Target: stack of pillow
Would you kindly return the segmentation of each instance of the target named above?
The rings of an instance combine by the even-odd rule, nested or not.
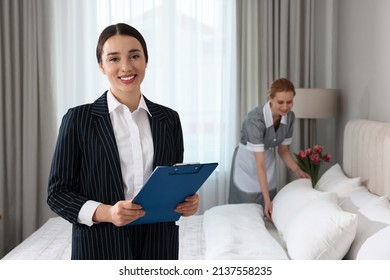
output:
[[[390,203],[386,197],[380,197],[369,192],[361,183],[360,178],[351,178],[347,177],[340,166],[336,163],[323,174],[314,189],[309,179],[298,179],[288,184],[280,190],[273,200],[273,221],[286,248],[291,259],[327,259],[331,260],[338,259],[390,259]]]

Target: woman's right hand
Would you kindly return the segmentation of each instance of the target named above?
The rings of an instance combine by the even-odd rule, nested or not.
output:
[[[265,200],[264,213],[264,214],[268,220],[272,222],[272,202],[269,200]]]
[[[110,212],[112,219],[112,223],[116,225],[117,226],[122,226],[134,221],[141,217],[145,215],[145,212],[140,205],[136,204],[134,204],[130,201],[122,200],[124,201],[118,201],[115,205],[111,207]]]
[[[126,200],[122,200],[113,205],[108,205],[102,204],[98,206],[96,210],[93,218],[94,222],[110,222],[117,226],[123,226],[132,222],[145,215],[145,212],[140,205],[132,203],[132,201]]]

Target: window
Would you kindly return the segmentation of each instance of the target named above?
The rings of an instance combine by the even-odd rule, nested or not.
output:
[[[68,108],[97,99],[109,87],[106,79],[99,71],[95,55],[96,42],[99,34],[107,25],[121,22],[125,22],[137,28],[144,36],[148,47],[149,61],[142,90],[143,94],[151,100],[174,109],[180,114],[183,129],[185,149],[184,160],[188,162],[219,162],[219,167],[202,189],[203,195],[201,205],[202,210],[226,202],[231,158],[236,141],[236,75],[235,0],[150,0],[80,1],[70,0],[68,1],[55,1],[53,5],[56,22],[54,29],[54,52],[58,123]]]

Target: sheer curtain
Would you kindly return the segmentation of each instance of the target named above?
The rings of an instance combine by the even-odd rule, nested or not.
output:
[[[236,49],[235,0],[143,0],[116,0],[80,1],[54,1],[55,22],[55,46],[56,84],[58,123],[68,107],[95,100],[109,87],[105,77],[99,71],[95,56],[95,48],[98,35],[108,25],[120,22],[124,22],[134,26],[143,34],[148,45],[149,61],[142,91],[152,101],[174,108],[180,115],[183,128],[185,147],[184,162],[219,162],[219,167],[201,189],[201,206],[200,213],[214,205],[226,203],[232,152],[237,141],[236,108]]]

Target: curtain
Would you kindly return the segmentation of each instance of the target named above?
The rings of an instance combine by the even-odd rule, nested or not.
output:
[[[55,135],[55,117],[51,109],[53,105],[52,96],[50,60],[50,33],[48,29],[50,25],[50,3],[46,0],[0,0],[0,7],[0,109],[0,233],[0,257],[9,251],[46,221],[52,215],[46,203],[47,181],[49,168]]]
[[[237,5],[238,47],[239,53],[238,74],[239,78],[238,82],[240,94],[240,115],[242,119],[248,111],[267,101],[267,89],[272,81],[281,77],[285,77],[291,80],[296,87],[308,87],[314,85],[314,7],[313,0],[266,0],[262,1],[252,0],[238,0]]]
[[[315,61],[315,46],[316,37],[315,28],[315,0],[238,0],[237,7],[238,44],[239,55],[238,70],[238,86],[240,94],[240,110],[239,115],[241,122],[246,113],[255,107],[267,102],[267,89],[273,80],[283,77],[290,79],[296,87],[314,87],[316,74]],[[303,148],[302,143],[306,142],[307,132],[304,128],[305,122],[297,119],[294,130],[294,140],[289,150],[296,151]],[[280,186],[284,186],[292,178],[281,161],[277,156],[277,172]]]
[[[56,61],[55,76],[57,91],[57,125],[68,108],[87,102],[92,102],[110,87],[106,79],[99,71],[95,55],[95,49],[98,36],[107,25],[124,22],[134,26],[142,33],[148,46],[149,58],[146,74],[142,89],[142,93],[151,100],[176,110],[180,115],[183,129],[185,150],[184,162],[218,162],[219,166],[200,190],[200,213],[213,206],[226,203],[232,153],[237,140],[237,118],[236,75],[235,0],[146,0],[142,1],[132,0],[118,0],[80,1],[70,0],[54,2],[55,28],[55,57]]]

